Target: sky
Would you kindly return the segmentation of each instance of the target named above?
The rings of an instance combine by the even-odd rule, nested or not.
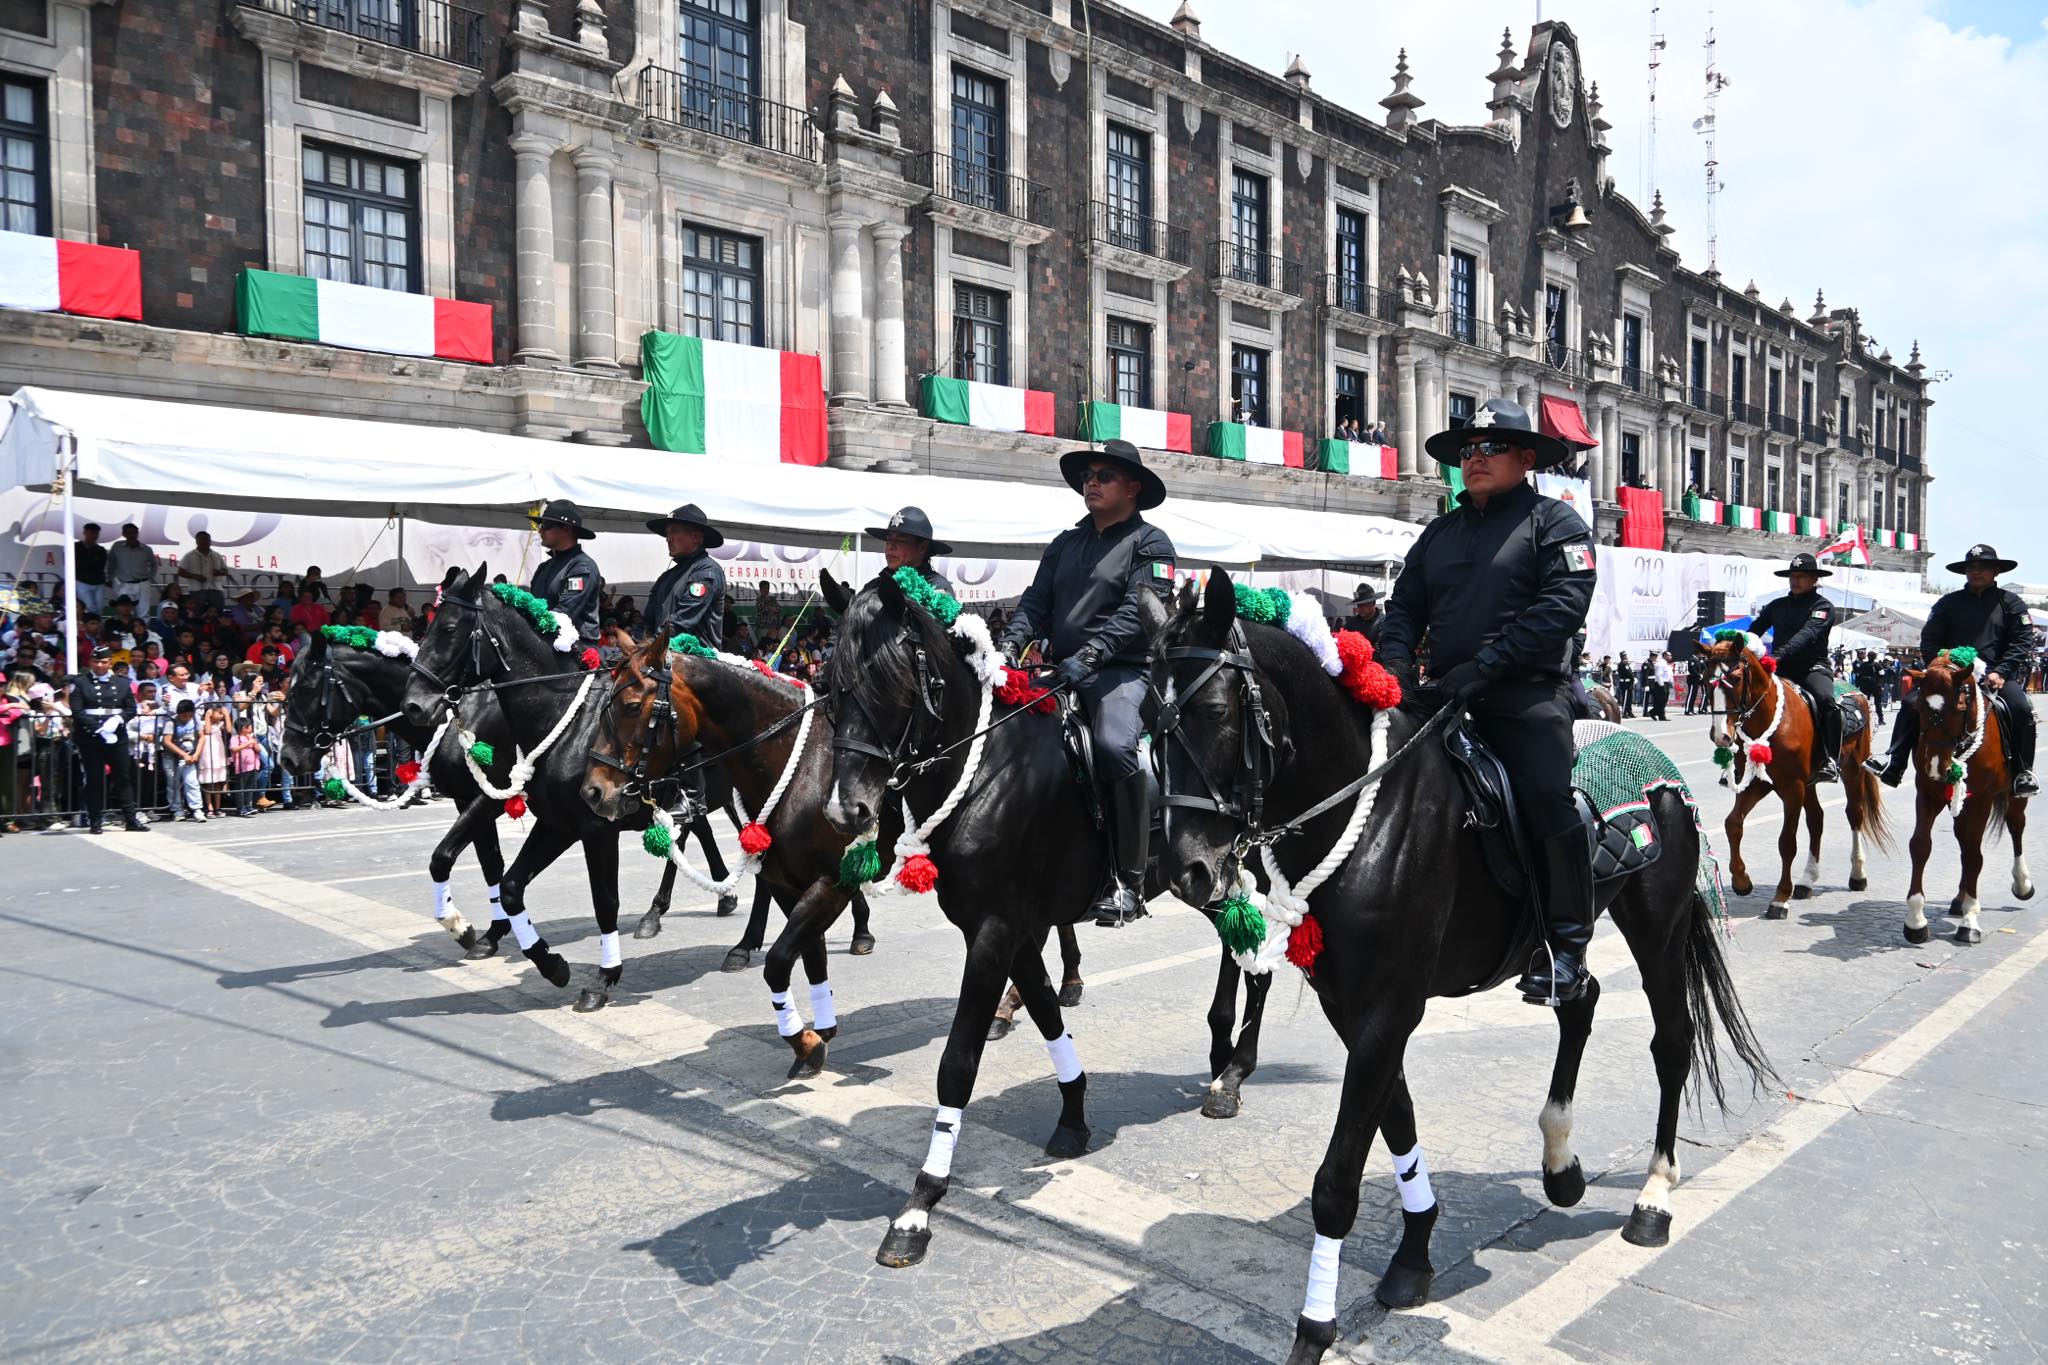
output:
[[[1209,44],[1277,73],[1303,51],[1318,93],[1378,119],[1399,48],[1406,47],[1421,114],[1451,124],[1482,124],[1502,28],[1511,29],[1518,59],[1538,18],[1566,21],[1580,42],[1585,78],[1599,83],[1618,189],[1647,210],[1652,163],[1685,265],[1704,270],[1708,260],[1705,146],[1691,125],[1704,111],[1705,34],[1712,14],[1718,68],[1728,80],[1718,102],[1717,254],[1725,278],[1738,290],[1753,278],[1770,303],[1790,297],[1803,319],[1821,288],[1829,305],[1858,307],[1866,330],[1904,363],[1916,338],[1930,372],[1951,375],[1931,386],[1929,530],[1936,581],[1955,581],[1939,567],[1979,540],[2022,562],[2017,579],[2048,583],[2048,445],[2014,417],[2036,410],[2048,355],[2048,0],[1681,0],[1655,5],[1666,44],[1658,74],[1654,163],[1648,149],[1651,0],[1444,0],[1428,5],[1359,4],[1359,0],[1193,0]],[[1165,21],[1179,0],[1123,0],[1133,9]]]

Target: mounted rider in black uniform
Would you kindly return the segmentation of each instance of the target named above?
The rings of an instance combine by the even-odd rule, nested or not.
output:
[[[881,542],[885,558],[884,572],[891,573],[902,567],[911,567],[923,577],[929,585],[949,595],[953,594],[951,583],[930,563],[934,557],[953,553],[951,545],[935,539],[933,529],[926,514],[917,506],[906,506],[893,515],[887,528],[865,528],[864,536]]]
[[[1923,666],[1944,649],[1973,646],[1986,669],[1985,689],[2002,695],[2011,732],[2015,768],[2011,795],[2024,798],[2037,794],[2039,787],[2032,771],[2036,744],[2036,716],[2024,686],[2033,669],[2037,649],[2035,632],[2025,604],[2017,594],[1996,584],[1997,575],[2015,570],[2018,562],[2002,558],[1989,544],[1977,544],[1947,569],[1966,578],[1966,587],[1940,597],[1923,628],[1920,646]],[[1918,709],[1902,698],[1887,762],[1873,757],[1865,764],[1889,786],[1899,786],[1918,737]]]
[[[1835,696],[1835,678],[1829,664],[1829,639],[1835,616],[1834,606],[1818,589],[1819,580],[1833,574],[1809,552],[1795,554],[1787,569],[1777,571],[1775,576],[1788,579],[1790,592],[1767,603],[1751,622],[1751,632],[1760,637],[1770,632],[1779,675],[1805,688],[1814,706],[1820,762],[1813,779],[1817,782],[1840,782],[1839,759],[1842,741],[1841,710]]]
[[[1413,546],[1391,592],[1378,658],[1408,686],[1414,684],[1414,653],[1427,631],[1433,681],[1442,692],[1464,704],[1479,735],[1509,771],[1526,829],[1540,845],[1546,947],[1539,947],[1517,988],[1532,1003],[1562,1004],[1581,997],[1590,978],[1584,961],[1595,918],[1591,850],[1571,793],[1574,747],[1567,675],[1576,635],[1583,629],[1595,586],[1596,566],[1592,535],[1577,511],[1529,486],[1526,474],[1571,458],[1567,443],[1536,431],[1525,408],[1493,398],[1480,407],[1471,425],[1435,434],[1425,446],[1441,465],[1462,465],[1466,485],[1456,508],[1433,521]]]
[[[601,575],[593,559],[581,547],[580,542],[595,538],[596,532],[584,526],[579,510],[573,502],[558,499],[549,501],[534,522],[548,555],[534,572],[527,590],[575,623],[580,641],[587,646],[595,646],[600,638]]]
[[[643,617],[651,634],[665,641],[686,632],[713,648],[722,648],[726,578],[722,565],[707,552],[724,545],[724,538],[696,504],[685,504],[666,516],[647,520],[648,530],[665,537],[673,563],[650,588]]]
[[[1034,581],[1023,595],[1000,644],[1013,665],[1028,640],[1046,638],[1045,655],[1076,693],[1091,723],[1095,766],[1107,786],[1115,856],[1113,885],[1093,907],[1098,926],[1115,927],[1146,915],[1142,891],[1149,853],[1150,779],[1139,760],[1148,645],[1141,623],[1141,593],[1167,595],[1175,578],[1175,549],[1166,534],[1139,515],[1163,502],[1167,491],[1157,472],[1147,469],[1137,448],[1125,440],[1111,440],[1100,450],[1085,448],[1067,452],[1060,460],[1062,475],[1083,496],[1089,514],[1055,539],[1042,556]]]

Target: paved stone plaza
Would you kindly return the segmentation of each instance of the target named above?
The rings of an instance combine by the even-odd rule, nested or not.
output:
[[[1199,1117],[1216,939],[1204,920],[1175,904],[1122,933],[1081,928],[1087,999],[1067,1016],[1088,1069],[1092,1151],[1072,1163],[1042,1156],[1058,1106],[1046,1056],[1030,1028],[988,1048],[929,1260],[905,1272],[879,1269],[872,1254],[921,1161],[962,946],[930,900],[878,900],[874,957],[847,957],[845,922],[831,936],[841,1031],[823,1078],[791,1084],[760,976],[717,971],[741,924],[686,896],[654,942],[626,941],[626,993],[602,1013],[581,1017],[519,957],[467,964],[432,921],[423,861],[453,809],[444,803],[392,817],[360,810],[159,828],[147,836],[61,834],[0,840],[6,998],[0,1008],[0,1341],[8,1358],[83,1360],[1253,1361],[1284,1355],[1300,1300],[1312,1230],[1306,1201],[1332,1118],[1342,1057],[1314,1001],[1291,972],[1272,991],[1261,1065],[1235,1121]],[[1762,895],[1735,902],[1730,965],[1755,1025],[1790,1088],[1683,1125],[1673,1244],[1645,1252],[1615,1235],[1643,1178],[1655,1108],[1647,1012],[1619,936],[1603,924],[1593,960],[1606,988],[1579,1092],[1575,1143],[1593,1183],[1578,1209],[1551,1210],[1540,1192],[1536,1123],[1555,1036],[1549,1015],[1504,993],[1435,1005],[1407,1060],[1441,1214],[1433,1306],[1389,1317],[1370,1298],[1400,1225],[1384,1149],[1375,1149],[1339,1292],[1342,1344],[1356,1360],[2033,1361],[2048,1353],[2048,941],[2048,901],[2016,902],[2002,844],[1988,857],[1981,947],[1902,942],[1907,796],[1887,793],[1902,851],[1873,861],[1871,891],[1850,894],[1840,789],[1833,787],[1823,893],[1764,923]],[[589,975],[598,956],[583,877],[571,859],[538,882],[529,901],[550,939]],[[1716,787],[1702,720],[1653,725],[1703,797],[1718,850],[1727,794]],[[1945,820],[1938,831],[1931,898],[1945,905],[1958,867]],[[1747,840],[1753,872],[1775,872],[1775,804]],[[659,866],[626,853],[629,929]],[[481,919],[482,885],[466,859],[455,882],[463,911]]]

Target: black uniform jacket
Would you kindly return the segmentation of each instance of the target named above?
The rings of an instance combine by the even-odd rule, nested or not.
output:
[[[1802,678],[1813,669],[1827,667],[1829,642],[1834,616],[1833,604],[1816,589],[1806,594],[1789,594],[1768,602],[1753,619],[1750,630],[1759,637],[1770,633],[1780,672],[1795,679]]]
[[[1175,549],[1165,532],[1137,515],[1098,534],[1090,517],[1061,533],[1045,551],[1031,586],[1025,591],[1004,634],[1003,645],[1015,648],[1034,638],[1048,638],[1048,659],[1055,663],[1088,648],[1098,662],[1145,666],[1147,641],[1141,620],[1139,594],[1150,591],[1165,596],[1175,580]]]
[[[1936,603],[1924,625],[1920,646],[1923,662],[1930,660],[1943,649],[1967,646],[1975,647],[1987,670],[2023,682],[2030,676],[2035,652],[2035,633],[2024,602],[2016,593],[1995,585],[1980,595],[1966,588],[1943,595]]]
[[[575,624],[580,638],[587,643],[595,643],[599,636],[600,618],[601,577],[594,561],[579,545],[570,549],[551,552],[534,573],[529,591],[547,602],[551,608],[569,617]]]
[[[686,631],[713,648],[722,648],[726,578],[722,565],[703,549],[676,559],[654,584],[647,597],[645,619],[653,631],[664,641]]]
[[[103,679],[86,672],[72,676],[69,680],[72,713],[76,719],[76,734],[80,736],[95,735],[110,716],[119,715],[125,719],[135,716],[138,710],[134,696],[128,684],[120,678],[111,674]]]
[[[1458,507],[1432,521],[1412,547],[1391,592],[1377,653],[1386,664],[1410,664],[1423,630],[1429,631],[1431,673],[1437,676],[1470,659],[1488,680],[1559,680],[1566,675],[1574,637],[1584,628],[1597,576],[1591,534],[1577,512],[1523,483],[1490,498],[1483,509],[1462,493]]]
[[[1356,632],[1364,636],[1377,650],[1384,630],[1387,617],[1385,609],[1381,609],[1368,619],[1355,614],[1346,618],[1341,628]]]

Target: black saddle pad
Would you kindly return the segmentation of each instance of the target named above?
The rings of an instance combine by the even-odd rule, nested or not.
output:
[[[1520,825],[1509,774],[1497,757],[1463,724],[1448,728],[1444,744],[1461,779],[1467,803],[1467,822],[1478,831],[1487,869],[1505,894],[1524,899],[1530,897],[1534,842]],[[1611,820],[1601,820],[1586,793],[1574,788],[1575,803],[1592,848],[1596,900],[1605,903],[1604,885],[1634,874],[1655,863],[1662,850],[1653,814],[1647,807],[1620,812]]]

